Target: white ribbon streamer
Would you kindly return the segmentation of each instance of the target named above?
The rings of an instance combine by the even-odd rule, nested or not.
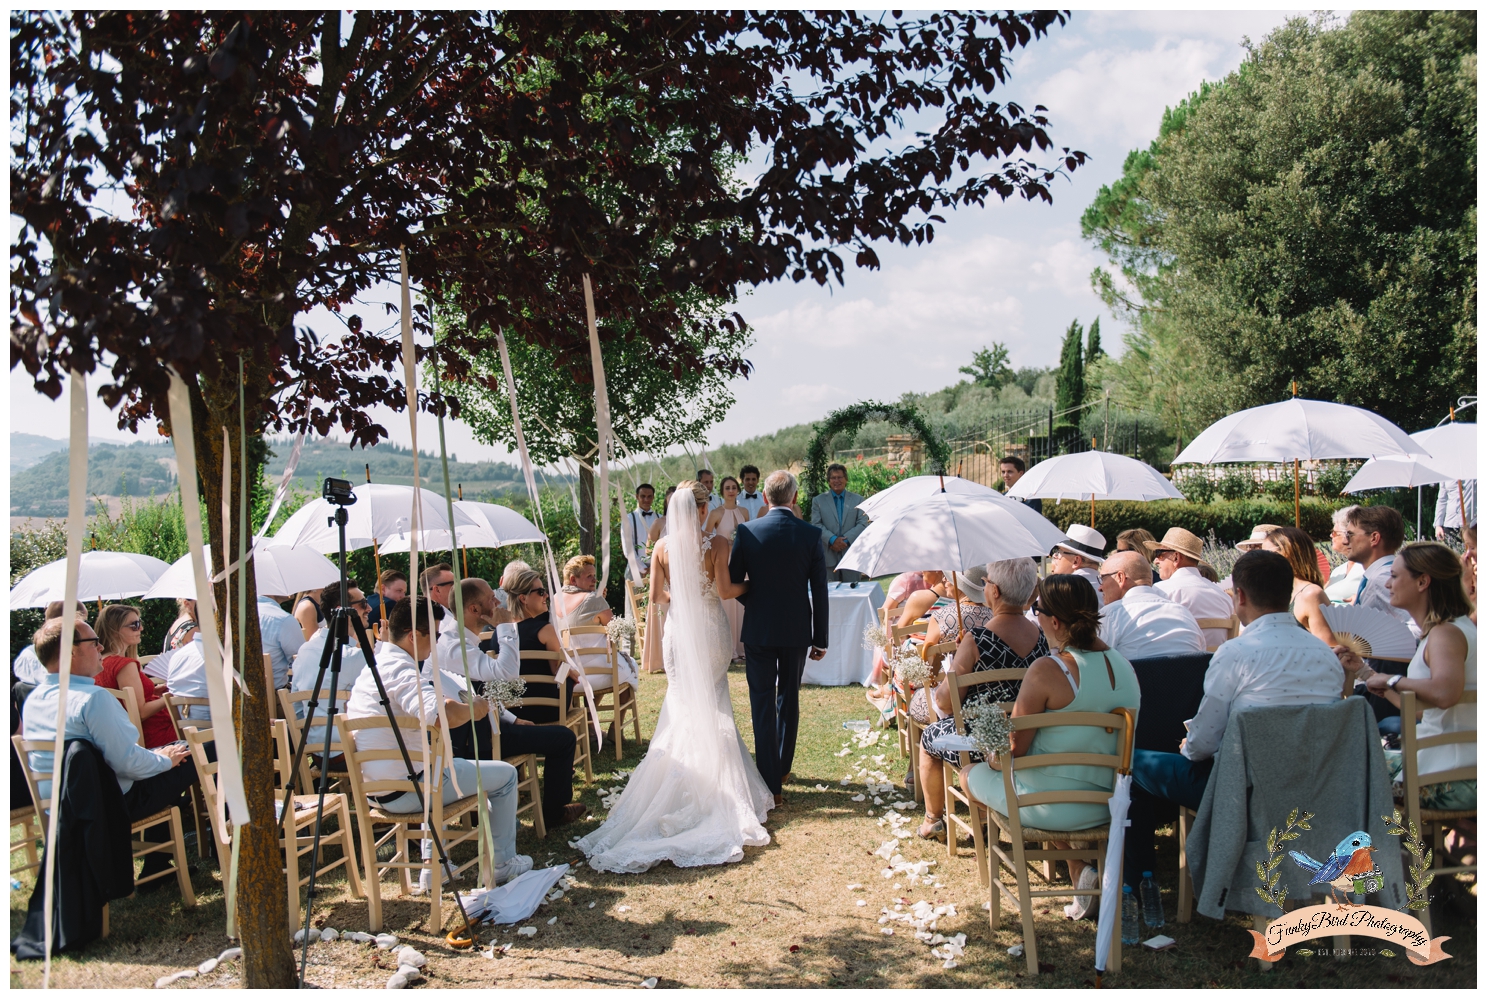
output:
[[[612,434],[609,402],[602,356],[597,330],[596,315],[590,278],[585,273],[583,283],[594,385],[599,473],[598,501],[600,506],[602,566],[598,580],[598,592],[601,597],[606,593],[611,563],[609,465]]]
[[[249,558],[255,553],[257,548],[269,542],[268,530],[288,494],[289,488],[301,456],[305,434],[302,430],[296,437],[291,454],[269,510],[257,534],[254,538],[247,554]],[[212,578],[214,583],[221,581],[237,570],[242,561],[240,558]],[[245,480],[245,490],[249,487]]]
[[[224,656],[215,621],[216,610],[208,569],[203,558],[204,540],[198,497],[197,472],[191,404],[187,385],[173,368],[168,368],[170,383],[168,398],[173,443],[177,459],[179,485],[188,543],[198,596],[198,618],[206,663],[205,673],[212,726],[215,733],[221,786],[233,822],[238,825],[248,825],[250,817],[245,795],[231,702],[223,671]]]

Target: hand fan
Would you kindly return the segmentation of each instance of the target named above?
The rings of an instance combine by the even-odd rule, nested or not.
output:
[[[1394,616],[1373,608],[1350,605],[1322,605],[1322,614],[1339,642],[1364,657],[1405,660],[1412,658],[1416,650],[1417,642],[1407,625]]]

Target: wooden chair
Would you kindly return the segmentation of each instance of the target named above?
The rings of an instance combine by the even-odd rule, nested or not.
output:
[[[536,836],[540,839],[545,839],[547,833],[542,806],[542,796],[537,767],[537,758],[535,754],[529,753],[507,756],[502,753],[500,724],[493,720],[491,728],[493,759],[500,759],[517,769],[518,783],[518,807],[516,811],[519,821],[522,813],[530,811]],[[526,796],[526,803],[522,804],[522,797]]]
[[[187,713],[190,708],[197,707],[210,709],[209,699],[205,697],[188,697],[167,693],[163,698],[178,739],[182,738],[183,724],[194,724],[200,727],[210,727],[210,721],[204,718],[189,718]]]
[[[999,760],[988,761],[993,770],[1001,770],[1008,811],[1005,816],[981,803],[1000,834],[988,845],[997,862],[990,873],[990,924],[993,931],[998,927],[1002,897],[1017,905],[1021,916],[1024,952],[1029,975],[1038,975],[1038,957],[1033,902],[1035,898],[1075,896],[1075,886],[1053,887],[1043,871],[1037,874],[1050,888],[1033,889],[1029,877],[1035,862],[1077,859],[1094,863],[1103,880],[1104,845],[1109,840],[1110,824],[1074,832],[1033,828],[1022,824],[1020,809],[1034,805],[1062,803],[1107,804],[1112,792],[1088,791],[1051,791],[1018,795],[1012,773],[1050,766],[1109,767],[1113,784],[1118,774],[1130,772],[1134,733],[1134,715],[1125,708],[1108,713],[1088,712],[1041,713],[1011,719],[1013,732],[1060,726],[1088,727],[1116,733],[1118,754],[1078,753],[1041,754],[1018,757],[1012,767],[1004,767]],[[1066,840],[1095,841],[1092,848],[1060,850],[1043,848],[1042,843]],[[1111,943],[1109,970],[1116,973],[1121,967],[1121,941],[1117,932]],[[1004,868],[1016,878],[1016,892],[1004,885],[999,874]],[[1081,894],[1102,895],[1099,886]],[[1002,833],[1010,840],[1009,849],[1002,848]]]
[[[430,933],[442,933],[441,894],[444,879],[436,849],[429,848],[421,861],[412,861],[409,850],[410,830],[413,840],[422,839],[423,812],[386,812],[374,798],[413,791],[416,785],[406,777],[370,780],[363,777],[363,767],[374,761],[394,761],[399,771],[403,768],[402,754],[395,746],[388,749],[357,749],[354,734],[377,729],[391,731],[392,725],[385,715],[353,719],[339,713],[334,719],[346,757],[351,794],[357,811],[363,869],[362,879],[368,901],[370,930],[375,933],[382,928],[381,873],[397,870],[404,895],[412,894],[411,871],[429,870],[434,887],[430,892]],[[399,728],[411,759],[420,762],[425,741],[429,744],[431,773],[421,782],[431,824],[450,853],[460,843],[477,841],[479,828],[464,828],[460,821],[480,807],[478,794],[469,794],[447,804],[442,799],[443,775],[442,740],[435,730],[420,726],[417,719],[399,716]],[[482,883],[490,884],[491,874],[484,852],[477,850],[477,858],[453,867],[456,875],[480,863]],[[390,840],[395,841],[395,851],[389,861],[378,860],[378,849]],[[392,826],[378,839],[376,826]]]
[[[1446,828],[1465,819],[1476,820],[1476,809],[1452,810],[1428,809],[1421,804],[1421,787],[1456,781],[1476,781],[1476,765],[1471,765],[1420,775],[1418,755],[1420,750],[1447,745],[1476,745],[1477,735],[1476,728],[1421,738],[1417,731],[1417,713],[1420,707],[1416,691],[1406,691],[1401,694],[1401,741],[1403,768],[1403,810],[1407,816],[1406,826],[1413,824],[1423,840],[1429,843],[1433,858],[1432,873],[1436,876],[1476,872],[1477,865],[1444,866],[1444,836]],[[1463,691],[1459,704],[1477,704],[1476,690]],[[1418,914],[1427,931],[1431,928],[1429,909],[1424,909]]]
[[[145,841],[141,838],[132,844],[133,859],[141,859],[153,853],[171,852],[175,866],[136,880],[136,886],[174,874],[181,892],[184,907],[195,908],[196,900],[187,868],[180,812],[176,806],[131,823],[131,836],[142,835],[145,830],[164,823],[169,824],[170,836],[163,842]],[[34,808],[34,816],[41,830],[45,830],[50,798],[43,798],[39,789],[39,781],[52,779],[51,773],[39,773],[32,768],[29,756],[30,752],[54,752],[55,744],[50,740],[26,740],[17,735],[12,737],[12,743],[22,763]],[[105,936],[108,924],[107,906],[104,915]]]
[[[285,858],[284,868],[288,906],[288,929],[291,934],[301,926],[300,888],[308,883],[308,875],[300,877],[301,859],[313,849],[316,795],[294,795],[295,814],[285,824],[279,843]],[[213,731],[187,724],[183,734],[195,762],[202,791],[208,807],[214,841],[220,858],[231,858],[231,823],[217,785],[218,763],[208,760],[206,746],[214,741]],[[363,896],[352,837],[349,809],[344,794],[326,794],[321,846],[339,845],[341,857],[326,863],[316,871],[317,879],[338,866],[345,865],[354,897]],[[276,719],[274,725],[277,779],[281,787],[289,781],[291,760],[287,755],[287,729],[283,721]],[[235,912],[228,911],[226,934],[230,937],[237,936]],[[276,790],[275,803],[282,800],[281,794]],[[309,809],[300,808],[301,803],[309,803]]]
[[[574,732],[577,742],[575,753],[575,770],[581,760],[586,783],[593,783],[592,751],[585,711],[581,706],[580,688],[575,688],[574,697],[570,699],[558,685],[555,676],[548,674],[536,675],[523,673],[522,678],[527,684],[527,691],[522,700],[522,706],[555,707],[558,713],[558,724],[568,727]],[[543,650],[525,651],[518,653],[522,661],[537,660],[549,663],[566,661],[563,653]],[[539,690],[550,687],[552,691],[551,696],[544,696]]]
[[[630,619],[635,623],[636,633],[635,637],[634,654],[637,664],[644,663],[644,636],[646,619],[643,605],[645,597],[637,592],[633,580],[627,577],[624,582],[625,590],[626,612]]]
[[[1223,629],[1226,633],[1225,641],[1233,639],[1240,633],[1241,623],[1236,615],[1232,615],[1226,618],[1197,618],[1196,622],[1200,630]],[[1217,650],[1224,643],[1220,642],[1208,646],[1207,651],[1211,653]]]
[[[609,711],[616,761],[623,757],[623,726],[627,714],[632,722],[636,743],[641,737],[637,689],[628,682],[620,683],[617,651],[608,639],[607,629],[601,626],[578,626],[562,630],[560,640],[589,678],[592,685],[596,679],[608,677],[609,686],[594,690],[595,702],[594,707],[602,719],[604,711]],[[605,635],[605,646],[576,647],[571,639],[588,635]]]
[[[958,855],[957,841],[961,831],[973,839],[978,877],[983,888],[989,884],[989,863],[983,835],[986,819],[983,806],[968,793],[958,787],[959,772],[973,765],[969,753],[962,750],[958,755],[958,767],[942,760],[941,771],[944,789],[947,855],[952,858]],[[965,731],[963,712],[965,692],[983,684],[998,682],[1020,682],[1026,675],[1026,668],[975,671],[964,675],[948,672],[944,681],[948,686],[956,733]],[[965,821],[955,814],[955,802],[964,803],[969,814]],[[1010,715],[1011,704],[1003,704],[1004,709]]]
[[[14,808],[11,812],[11,823],[12,834],[10,850],[12,860],[11,873],[38,868],[40,864],[37,846],[37,840],[44,840],[44,830],[39,827],[34,805],[26,807]],[[18,852],[23,853],[25,861],[20,867],[15,866],[14,858]],[[17,838],[14,831],[17,826],[21,826],[21,836]]]
[[[111,688],[102,688],[119,700],[121,704],[125,709],[130,721],[137,733],[136,743],[140,746],[144,746],[143,728],[136,697],[132,688],[115,689]]]
[[[209,719],[188,717],[189,708],[198,707],[209,709],[209,699],[204,697],[185,697],[168,693],[163,696],[168,714],[178,740],[183,740],[183,726],[190,724],[203,728],[210,728],[211,723]],[[190,790],[192,816],[198,853],[202,857],[208,856],[208,850],[215,854],[215,838],[203,834],[210,831],[210,816],[203,796],[199,786],[193,785]]]
[[[277,695],[290,741],[287,759],[291,765],[293,748],[298,745],[305,729],[316,726],[314,720],[298,718],[297,707],[310,701],[311,691],[278,690]],[[322,736],[307,747],[295,779],[301,793],[313,793],[322,768],[316,763],[325,748]],[[336,710],[327,713],[328,686],[322,689],[315,720],[332,717],[345,709],[350,697],[350,689],[338,689],[336,693]],[[336,729],[331,724],[331,780],[338,784],[346,779],[345,763],[337,763],[335,757],[343,752]]]
[[[910,704],[912,693],[904,689],[895,676],[890,676],[894,700],[894,717],[899,736],[901,758],[908,757],[911,769],[915,775],[914,792],[916,801],[923,801],[923,790],[918,781],[918,742],[920,727],[910,715]],[[926,619],[920,619],[901,626],[885,626],[885,634],[889,641],[884,660],[890,659],[899,652],[903,640],[912,635],[923,634],[929,623]]]

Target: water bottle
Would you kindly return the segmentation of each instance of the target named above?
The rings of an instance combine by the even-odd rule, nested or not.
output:
[[[1144,923],[1149,927],[1158,928],[1165,926],[1165,922],[1159,888],[1151,871],[1142,873],[1142,879],[1139,885],[1139,899]]]
[[[1137,945],[1140,941],[1140,915],[1136,896],[1129,885],[1122,885],[1121,923],[1121,940],[1123,945]]]

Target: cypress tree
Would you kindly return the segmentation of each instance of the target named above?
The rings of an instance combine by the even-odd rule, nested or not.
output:
[[[1083,345],[1084,329],[1076,318],[1070,325],[1063,340],[1059,367],[1056,378],[1056,409],[1062,412],[1083,404],[1085,391]],[[1069,422],[1077,424],[1078,418],[1076,414]]]
[[[1092,323],[1088,330],[1087,339],[1087,345],[1084,356],[1084,368],[1087,369],[1095,363],[1104,353],[1101,343],[1099,318],[1097,317]]]

